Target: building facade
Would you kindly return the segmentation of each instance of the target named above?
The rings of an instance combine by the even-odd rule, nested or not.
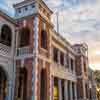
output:
[[[88,48],[86,44],[78,44],[72,45],[58,33],[54,30],[54,27],[51,21],[51,16],[53,13],[48,7],[42,0],[25,0],[15,5],[14,4],[15,12],[15,19],[13,19],[1,11],[0,14],[0,31],[0,67],[0,74],[3,78],[0,78],[0,100],[55,100],[92,100],[90,99],[89,98],[89,91],[88,70]]]

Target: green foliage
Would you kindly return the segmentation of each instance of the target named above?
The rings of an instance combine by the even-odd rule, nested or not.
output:
[[[97,84],[100,84],[100,71],[95,71],[94,73],[95,75]]]

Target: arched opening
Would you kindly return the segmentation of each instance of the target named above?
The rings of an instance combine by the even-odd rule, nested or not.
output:
[[[26,96],[27,92],[26,94],[27,90],[27,70],[24,68],[20,68],[20,70],[18,80],[18,91],[17,96],[18,100],[26,100]]]
[[[41,72],[41,76],[40,87],[40,100],[47,100],[47,75],[46,70],[42,70]]]
[[[7,77],[5,72],[0,66],[0,100],[5,100],[7,96]]]
[[[8,25],[4,24],[1,29],[0,44],[1,43],[5,45],[10,46],[11,46],[12,37],[12,33],[11,29]]]
[[[29,45],[30,37],[30,29],[27,27],[23,27],[20,32],[20,47],[24,47]]]
[[[41,33],[41,47],[45,49],[47,49],[47,32],[44,30],[42,30]]]

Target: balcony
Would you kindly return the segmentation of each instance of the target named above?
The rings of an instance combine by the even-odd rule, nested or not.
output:
[[[32,54],[32,48],[28,47],[24,47],[22,48],[18,48],[17,51],[17,56],[27,56],[31,54]]]
[[[1,43],[0,44],[0,53],[6,55],[4,54],[9,54],[11,50],[11,48],[10,47],[5,45]]]

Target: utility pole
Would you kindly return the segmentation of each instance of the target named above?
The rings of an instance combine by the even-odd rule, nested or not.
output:
[[[59,12],[56,12],[57,24],[57,31],[59,34]]]
[[[65,0],[63,0],[63,5],[58,8],[58,9],[60,10],[55,13],[56,17],[57,21],[56,19],[56,24],[57,28],[56,29],[58,33],[60,32],[60,28],[59,19],[59,15],[60,11],[64,10],[65,8],[64,9],[65,4],[64,6]],[[59,9],[60,7],[61,9]]]

